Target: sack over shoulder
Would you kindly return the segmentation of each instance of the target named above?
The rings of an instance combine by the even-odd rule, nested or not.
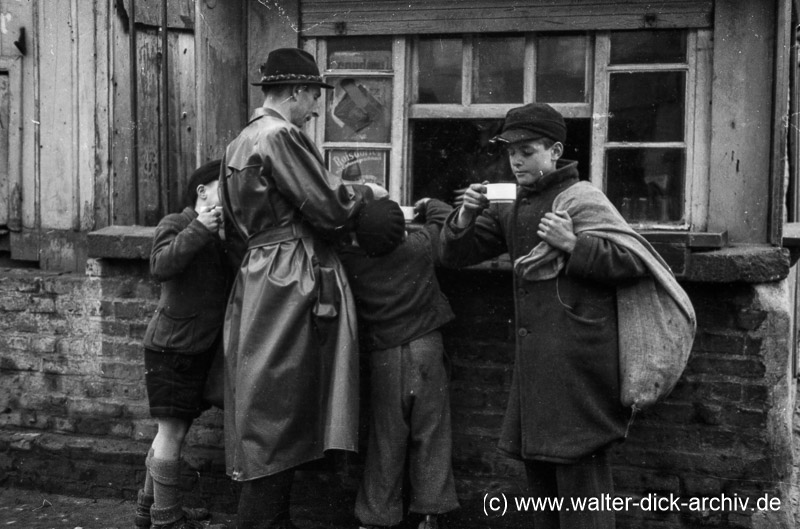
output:
[[[634,285],[617,288],[617,297],[620,358],[619,362],[622,405],[627,407],[646,408],[665,398],[673,389],[686,367],[694,339],[696,328],[693,314],[687,315],[674,298],[652,278],[639,279]]]

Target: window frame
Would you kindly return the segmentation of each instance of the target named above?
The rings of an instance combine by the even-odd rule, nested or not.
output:
[[[589,119],[592,135],[590,148],[592,164],[587,173],[591,182],[605,192],[605,151],[610,148],[659,147],[680,147],[685,149],[684,214],[682,223],[667,223],[648,222],[634,225],[638,230],[679,231],[704,231],[708,224],[708,209],[710,162],[710,103],[712,78],[713,30],[683,27],[687,41],[685,63],[658,63],[642,65],[610,65],[610,31],[582,31],[586,39],[585,101],[581,103],[549,103],[567,119]],[[410,156],[413,134],[412,121],[427,119],[503,119],[510,109],[535,100],[536,39],[541,36],[557,35],[563,32],[525,32],[520,35],[525,39],[523,102],[504,104],[472,103],[472,56],[476,38],[493,33],[467,33],[442,36],[449,38],[457,36],[462,39],[462,104],[421,104],[416,102],[419,39],[428,35],[397,35],[393,37],[392,105],[391,140],[388,144],[326,142],[324,136],[327,108],[310,131],[321,149],[342,148],[387,150],[389,158],[389,191],[392,198],[406,205],[411,199],[411,186],[413,175],[406,174],[407,168],[413,166]],[[683,71],[686,75],[685,91],[684,140],[680,142],[607,142],[610,74],[621,71]],[[316,57],[325,78],[346,75],[365,77],[385,77],[387,73],[367,70],[328,70],[326,37],[306,39],[304,48]],[[509,30],[508,35],[521,33]]]

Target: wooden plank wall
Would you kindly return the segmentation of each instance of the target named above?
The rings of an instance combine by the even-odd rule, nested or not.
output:
[[[770,201],[770,184],[769,179],[772,124],[773,69],[776,17],[775,2],[752,2],[745,0],[718,0],[715,7],[712,103],[712,139],[710,157],[709,220],[708,230],[713,231],[728,230],[730,241],[736,243],[766,243]]]
[[[265,62],[270,51],[278,48],[299,46],[300,9],[298,0],[291,1],[263,0],[258,2],[248,2],[248,45],[247,72],[248,82],[257,81],[260,77],[259,66]],[[262,104],[264,98],[260,87],[249,85],[249,107],[250,112]]]
[[[197,2],[195,39],[197,59],[196,85],[197,89],[197,164],[222,157],[226,145],[238,134],[246,123],[248,114],[247,87],[247,56],[246,5],[253,2],[246,0],[229,0],[225,2]]]

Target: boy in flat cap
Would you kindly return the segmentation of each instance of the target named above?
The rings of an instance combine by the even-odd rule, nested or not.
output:
[[[146,330],[143,342],[146,383],[151,415],[157,420],[158,430],[146,459],[146,477],[144,488],[139,491],[135,521],[136,527],[159,529],[190,529],[205,527],[195,520],[209,518],[209,512],[204,509],[183,509],[180,500],[180,454],[184,439],[193,421],[209,406],[203,399],[203,390],[212,361],[222,346],[222,330],[228,290],[230,285],[230,269],[218,234],[221,218],[217,192],[220,170],[220,159],[199,167],[191,176],[188,185],[188,205],[182,212],[165,216],[156,227],[150,259],[151,274],[162,284],[158,306]]]
[[[514,261],[516,352],[510,396],[498,447],[508,455],[524,461],[532,495],[539,497],[566,497],[599,498],[614,491],[606,449],[625,437],[630,413],[620,402],[616,286],[650,274],[640,253],[593,232],[582,232],[574,219],[595,215],[627,234],[631,229],[601,192],[579,178],[577,163],[562,159],[567,130],[562,116],[547,104],[534,103],[509,110],[501,133],[491,141],[504,147],[518,186],[514,203],[488,203],[484,184],[472,184],[465,193],[463,205],[449,217],[443,230],[443,261],[449,266],[465,266],[508,252]],[[564,510],[532,513],[536,529],[614,529],[614,512]]]
[[[323,457],[327,450],[357,450],[358,413],[358,364],[355,308],[345,273],[330,241],[354,219],[362,205],[361,195],[328,172],[318,149],[301,127],[316,116],[321,89],[332,87],[323,81],[313,56],[299,48],[283,48],[272,51],[261,69],[261,79],[254,84],[261,86],[265,100],[236,139],[227,146],[223,162],[223,177],[220,183],[227,241],[244,243],[244,249],[227,308],[224,334],[225,356],[225,424],[227,473],[242,484],[238,510],[238,529],[295,527],[290,519],[290,491],[297,466]]]
[[[425,221],[424,228],[407,233],[403,214],[397,202],[384,198],[367,203],[358,217],[355,230],[356,245],[344,247],[339,252],[355,296],[362,348],[370,361],[370,428],[365,467],[355,506],[355,513],[363,529],[378,529],[396,526],[403,520],[403,483],[407,466],[409,509],[418,520],[418,529],[440,529],[443,525],[438,515],[458,509],[451,459],[451,435],[449,385],[440,327],[455,318],[450,305],[440,290],[434,268],[439,262],[438,248],[441,227],[452,208],[439,200],[423,199],[417,203],[416,210]]]

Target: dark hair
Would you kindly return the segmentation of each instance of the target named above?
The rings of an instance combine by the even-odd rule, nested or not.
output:
[[[221,164],[221,160],[217,159],[206,163],[199,167],[190,175],[187,186],[187,207],[194,207],[198,197],[196,188],[200,185],[206,185],[220,178]]]

